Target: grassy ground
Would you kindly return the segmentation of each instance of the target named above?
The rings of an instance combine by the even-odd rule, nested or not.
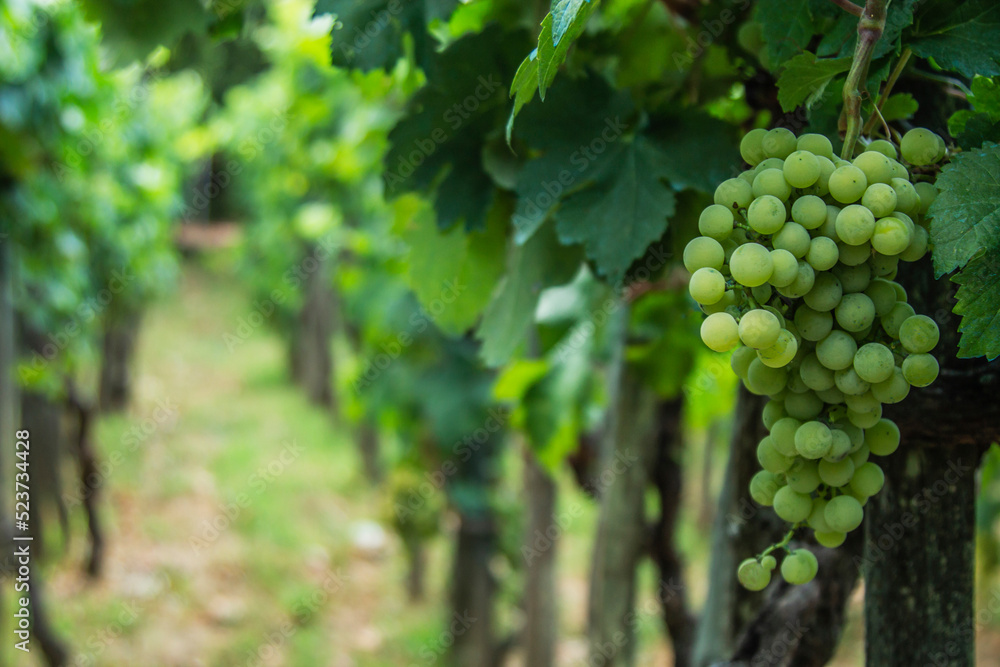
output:
[[[431,545],[427,601],[412,605],[402,595],[405,564],[400,547],[390,535],[383,550],[360,549],[354,536],[364,522],[379,518],[379,496],[362,477],[352,444],[325,413],[309,405],[284,377],[285,355],[277,337],[264,326],[231,350],[224,340],[249,313],[247,294],[223,271],[188,265],[178,294],[151,309],[142,331],[135,401],[126,415],[101,419],[96,436],[105,466],[105,495],[101,503],[109,541],[104,577],[94,583],[82,576],[84,528],[79,510],[73,513],[73,537],[67,555],[47,570],[49,599],[58,631],[76,651],[74,665],[129,666],[265,665],[354,667],[440,664],[432,657],[441,649],[449,561],[446,537]],[[578,505],[584,513],[569,525],[559,552],[560,626],[559,665],[587,665],[584,639],[587,569],[595,514],[593,505],[565,478],[560,480],[561,506]],[[695,600],[702,598],[707,545],[694,511],[681,527]],[[643,616],[641,665],[670,665],[659,619],[654,613]],[[853,606],[849,632],[836,663],[841,667],[862,664],[860,607]],[[641,571],[646,609],[656,573],[648,565]],[[4,664],[42,664],[7,652]],[[686,464],[699,471],[702,461],[698,455]],[[687,496],[697,499],[701,491],[692,483]],[[508,464],[516,470],[519,458],[513,450]]]

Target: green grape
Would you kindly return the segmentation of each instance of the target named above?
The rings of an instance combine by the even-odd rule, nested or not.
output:
[[[940,135],[936,135],[937,142],[939,147],[938,153],[937,153],[935,158],[935,162],[937,162],[944,158],[947,153],[947,147],[944,140]]]
[[[687,244],[683,252],[683,263],[686,269],[692,273],[701,268],[721,269],[725,260],[725,255],[722,245],[716,240],[705,237],[696,237]]]
[[[770,430],[777,421],[786,416],[783,403],[776,400],[770,400],[765,405],[762,411],[762,421],[765,427]]]
[[[825,512],[826,500],[822,498],[815,498],[813,501],[812,511],[807,519],[807,524],[815,531],[828,531],[829,527],[826,522],[824,514]]]
[[[934,163],[939,160],[940,146],[940,137],[928,129],[922,128],[915,128],[908,131],[901,140],[900,148],[903,159],[916,166],[926,166]]]
[[[853,165],[859,169],[865,174],[868,184],[881,183],[886,184],[890,183],[894,173],[891,160],[886,156],[878,152],[863,152],[853,160]]]
[[[751,184],[739,178],[731,178],[721,183],[716,189],[714,195],[714,203],[731,209],[735,211],[747,208],[754,197]]]
[[[901,325],[906,319],[915,315],[914,308],[907,303],[901,301],[897,301],[887,315],[883,316],[881,320],[882,327],[891,338],[895,339],[899,339]]]
[[[897,195],[895,189],[891,186],[884,183],[874,183],[867,188],[862,198],[862,205],[869,209],[873,215],[877,218],[888,216],[896,209],[897,203]]]
[[[931,384],[937,377],[939,373],[939,363],[933,355],[924,353],[917,354],[911,354],[903,361],[901,369],[905,380],[912,386],[921,387],[925,387]]]
[[[870,383],[863,380],[857,373],[853,366],[835,371],[835,382],[838,389],[848,396],[859,396],[869,391],[871,387]]]
[[[765,129],[758,128],[749,131],[742,139],[740,145],[740,153],[743,159],[750,165],[755,165],[762,161],[765,157],[762,145],[762,141],[767,132]],[[737,35],[742,35],[745,28],[752,26],[760,27],[759,24],[749,22],[740,27],[740,31]]]
[[[759,443],[757,449],[757,459],[763,469],[774,474],[782,473],[788,470],[794,462],[794,458],[785,456],[779,453],[774,447],[770,436],[766,436]]]
[[[847,432],[840,428],[831,428],[831,433],[833,437],[832,445],[830,450],[824,459],[828,461],[837,461],[841,460],[849,454],[853,446],[850,437]]]
[[[862,293],[844,294],[842,300],[835,310],[835,318],[839,326],[846,331],[851,332],[861,331],[871,326],[874,321],[875,315],[874,305],[870,298]]]
[[[818,466],[817,461],[805,459],[800,457],[786,473],[786,479],[788,487],[797,493],[804,494],[810,494],[818,488],[821,482],[818,473]]]
[[[850,204],[857,201],[861,198],[868,186],[868,181],[864,171],[852,165],[837,168],[830,177],[829,182],[830,195],[837,201],[844,204]]]
[[[911,233],[902,220],[896,217],[885,217],[878,220],[875,224],[874,231],[871,237],[871,242],[876,251],[885,255],[898,255],[907,248],[911,240]]]
[[[811,390],[806,386],[797,372],[797,367],[791,367],[787,387],[788,393],[783,398],[786,402],[795,395],[804,393]],[[798,416],[790,412],[789,414],[797,419],[811,419]]]
[[[816,278],[813,287],[803,298],[806,305],[813,310],[820,312],[827,312],[833,310],[841,301],[843,297],[843,290],[839,279],[830,272],[822,272]]]
[[[939,343],[940,332],[938,326],[934,320],[924,315],[914,315],[904,320],[899,327],[899,340],[907,351],[914,354],[928,353]]]
[[[801,335],[805,340],[814,342],[822,340],[831,332],[833,324],[833,318],[831,313],[816,311],[806,305],[801,305],[796,311],[794,318],[794,322],[798,329]]]
[[[775,249],[783,249],[788,251],[798,258],[805,257],[810,248],[811,240],[809,232],[803,227],[797,223],[788,221],[772,239],[772,244]]]
[[[835,386],[834,375],[832,371],[821,364],[815,353],[809,353],[802,361],[799,367],[799,374],[805,384],[811,389],[818,392],[827,390]]]
[[[927,252],[929,243],[929,235],[926,228],[919,226],[915,226],[910,243],[904,251],[899,254],[899,259],[908,262],[915,262],[922,258]]]
[[[817,392],[817,395],[826,403],[832,405],[838,405],[843,403],[845,398],[844,394],[834,386],[827,390]]]
[[[879,405],[873,409],[861,412],[852,410],[848,407],[847,414],[850,423],[860,428],[869,428],[878,422],[882,417],[882,407]]]
[[[761,234],[773,234],[782,229],[786,219],[786,209],[784,203],[777,197],[767,194],[756,198],[749,206],[747,210],[747,221],[751,228]]]
[[[789,251],[779,249],[771,251],[773,272],[769,281],[771,285],[779,288],[788,286],[795,282],[799,275],[799,271],[798,260]]]
[[[795,435],[795,446],[798,454],[807,459],[820,459],[828,453],[832,445],[832,435],[830,429],[824,424],[818,421],[807,421],[800,426]]]
[[[851,457],[855,464],[855,468],[858,468],[865,464],[868,460],[870,452],[869,448],[867,444],[864,444],[854,452],[852,452]],[[878,423],[878,420],[872,425],[873,426]],[[869,426],[864,428],[870,428]]]
[[[770,312],[762,309],[753,309],[741,317],[739,324],[739,338],[746,346],[756,349],[765,348],[775,344],[781,331],[781,325],[777,317]]]
[[[771,577],[770,569],[764,568],[755,558],[750,558],[743,561],[738,568],[738,579],[743,587],[751,591],[760,591],[766,588],[770,581]]]
[[[824,407],[824,402],[820,399],[816,393],[810,390],[803,384],[805,390],[801,393],[792,393],[787,396],[785,400],[785,408],[789,415],[798,419],[805,421],[815,419],[820,415]],[[800,376],[796,374],[792,374],[789,381],[791,383],[793,379],[798,383],[803,382]]]
[[[758,198],[768,195],[776,197],[783,202],[788,200],[792,191],[791,187],[785,179],[782,169],[766,169],[759,172],[755,178],[752,187],[753,196]]]
[[[796,279],[790,285],[783,287],[778,287],[778,292],[785,297],[794,298],[801,298],[811,290],[815,282],[815,272],[809,264],[803,261],[798,261],[798,267]]]
[[[734,218],[732,210],[717,204],[709,205],[701,214],[698,222],[699,232],[703,235],[714,239],[720,242],[728,238],[732,233],[734,226]]]
[[[851,245],[859,245],[863,244],[871,239],[876,226],[875,217],[869,209],[863,206],[854,204],[844,207],[838,215],[836,221],[836,230],[839,237],[844,243]]]
[[[857,342],[849,334],[839,330],[834,330],[816,345],[816,355],[822,365],[834,371],[838,371],[852,367],[855,354],[858,348]]]
[[[757,303],[765,303],[769,301],[773,293],[773,290],[770,284],[767,283],[753,288],[751,288],[751,294]]]
[[[814,533],[815,540],[821,545],[828,548],[836,548],[842,545],[846,538],[846,533],[831,531],[820,532],[818,531]]]
[[[748,243],[741,246],[734,251],[730,260],[730,269],[734,280],[747,287],[752,287],[760,285],[768,281],[773,271],[773,262],[769,251],[763,246],[757,243]]]
[[[905,166],[896,160],[892,160],[893,175],[893,179],[900,179],[909,180],[909,173]]]
[[[853,531],[861,525],[864,517],[864,511],[859,501],[851,496],[842,495],[829,500],[824,513],[827,523],[834,531],[845,533]]]
[[[881,153],[889,158],[895,160],[898,156],[895,146],[891,142],[884,140],[874,140],[864,149],[867,151],[876,151]]]
[[[783,166],[784,179],[794,188],[806,188],[816,183],[820,175],[820,164],[816,156],[807,151],[797,150],[788,155]]]
[[[873,342],[862,345],[854,357],[853,367],[860,378],[865,381],[873,384],[885,381],[892,375],[895,364],[893,353],[888,347],[879,343]]]
[[[827,213],[826,204],[820,197],[812,195],[805,195],[796,199],[792,205],[791,214],[792,220],[799,224],[803,227],[810,230],[818,228],[825,222]]]
[[[783,417],[775,422],[770,431],[773,446],[781,453],[786,456],[796,456],[797,452],[794,445],[794,439],[795,433],[802,423],[797,419],[790,417]]]
[[[828,138],[822,134],[810,133],[799,136],[797,142],[797,150],[810,152],[816,155],[832,160],[834,156],[832,144]]]
[[[882,469],[875,463],[867,462],[856,469],[850,483],[851,490],[860,495],[870,497],[875,495],[883,488],[885,479]]]
[[[785,327],[786,321],[780,310],[774,306],[770,305],[764,305],[760,307],[765,311],[769,312],[777,318],[781,326]],[[764,287],[768,287],[768,295],[771,289],[769,285],[765,285],[758,288],[754,288],[750,291],[762,289]],[[759,304],[762,301],[758,301]]]
[[[823,197],[829,195],[829,180],[836,168],[833,162],[829,159],[823,156],[816,156],[820,167],[820,175],[816,182],[811,186],[803,190],[804,195],[813,195]]]
[[[837,244],[833,240],[823,236],[819,236],[810,240],[808,250],[805,256],[806,261],[817,271],[827,271],[833,268],[840,258],[841,254]]]
[[[779,158],[772,157],[764,160],[754,169],[754,176],[755,176],[765,170],[772,169],[782,170],[783,168],[784,160]]]
[[[896,256],[891,256],[876,252],[874,252],[868,263],[872,274],[877,277],[891,279],[897,271],[899,258]]]
[[[926,215],[929,208],[937,196],[938,190],[934,184],[929,182],[918,182],[914,184],[914,188],[919,196],[920,200],[919,215]]]
[[[795,356],[798,350],[798,342],[794,335],[786,329],[780,329],[778,340],[771,346],[758,350],[758,355],[760,359],[766,366],[774,368],[781,368],[788,365]]]
[[[752,186],[753,181],[756,175],[756,170],[752,168],[740,173],[737,178],[746,182]]]
[[[790,486],[784,486],[777,491],[773,500],[774,511],[780,518],[790,523],[795,523],[806,520],[812,511],[812,500],[808,495],[794,491]]]
[[[898,403],[905,399],[910,390],[910,385],[906,380],[900,368],[894,366],[891,376],[885,381],[872,385],[872,393],[881,403],[892,404]]]
[[[805,584],[813,580],[818,570],[818,564],[815,556],[809,551],[805,549],[796,549],[783,559],[780,570],[782,577],[787,583],[795,585]]]
[[[917,191],[907,178],[892,178],[891,185],[896,195],[896,209],[909,215],[914,215],[920,213],[920,198]]]
[[[787,129],[783,128],[776,128],[767,132],[762,138],[761,143],[763,151],[766,157],[772,157],[784,159],[794,151],[796,150],[797,142],[795,135]]]
[[[864,441],[869,448],[871,453],[880,456],[888,456],[895,452],[899,446],[900,442],[900,432],[897,425],[889,419],[880,419],[876,424],[864,431]]]
[[[855,473],[855,469],[853,461],[850,457],[846,457],[838,461],[821,460],[818,464],[818,471],[821,481],[826,484],[833,487],[840,487],[849,483]]]
[[[859,395],[845,395],[845,403],[849,409],[859,413],[869,412],[875,409],[880,403],[869,390],[869,391]]]
[[[911,237],[917,225],[910,216],[900,211],[897,211],[893,213],[892,217],[895,217],[902,221],[911,235]]]
[[[738,326],[736,320],[728,313],[723,312],[710,315],[703,321],[700,331],[701,338],[707,347],[717,352],[726,352],[734,348],[739,343]],[[700,269],[699,271],[711,271],[711,269]]]
[[[788,374],[784,368],[772,368],[765,365],[760,359],[756,358],[751,363],[748,368],[746,385],[750,392],[759,395],[774,395],[779,393],[786,385]]]
[[[841,264],[850,267],[858,266],[868,261],[872,254],[872,249],[869,241],[859,245],[850,245],[843,242],[837,243],[838,251],[838,258]]]
[[[725,292],[720,300],[714,304],[702,305],[702,310],[709,315],[719,312],[726,312],[727,308],[736,305],[736,296],[734,291],[730,289]]]
[[[742,379],[746,379],[751,362],[757,358],[756,351],[751,348],[742,346],[735,349],[730,360],[731,368],[738,377]]]
[[[881,318],[890,311],[896,302],[896,294],[890,282],[880,278],[876,278],[870,282],[869,286],[864,290],[864,294],[871,299],[875,308],[875,312],[876,316]]]
[[[765,569],[769,571],[773,571],[777,566],[777,562],[774,556],[769,554],[760,559],[761,564]]]
[[[864,430],[848,422],[839,422],[836,427],[847,434],[851,442],[851,451],[852,453],[858,450],[865,442],[865,434]]]
[[[718,271],[712,268],[699,268],[691,277],[689,281],[689,292],[693,299],[700,304],[709,305],[720,301],[726,289],[725,277]]]

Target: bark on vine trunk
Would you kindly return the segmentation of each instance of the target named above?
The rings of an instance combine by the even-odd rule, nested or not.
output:
[[[452,596],[452,612],[445,631],[452,642],[451,653],[455,667],[480,667],[493,665],[495,645],[493,629],[493,601],[495,586],[489,565],[496,548],[496,530],[492,517],[462,515],[456,541]]]
[[[622,371],[620,383],[605,434],[613,440],[608,444],[611,454],[599,474],[602,502],[593,558],[588,613],[588,632],[590,662],[608,667],[632,666],[635,656],[634,640],[636,568],[648,544],[648,531],[644,510],[645,493],[656,454],[654,437],[655,397],[642,383],[639,377],[626,366]]]
[[[407,594],[410,602],[416,602],[424,599],[425,589],[425,581],[426,563],[424,542],[418,538],[404,540],[404,547],[406,552],[408,564],[406,583]]]
[[[333,385],[333,360],[331,347],[334,321],[335,297],[330,281],[328,261],[312,248],[307,251],[302,267],[305,274],[303,306],[297,318],[290,350],[290,360],[292,364],[292,376],[304,389],[310,401],[318,405],[328,407],[336,414],[337,405],[334,400]]]
[[[100,491],[102,480],[97,461],[97,455],[92,442],[92,429],[95,412],[92,405],[81,396],[72,382],[68,382],[67,391],[67,403],[76,416],[76,430],[74,439],[79,467],[80,483],[80,496],[79,501],[83,506],[87,517],[91,548],[86,567],[87,575],[94,578],[99,577],[103,565],[105,540],[98,510]]]
[[[683,564],[675,543],[677,519],[681,504],[682,474],[680,451],[682,443],[681,420],[684,400],[678,399],[660,402],[656,408],[656,461],[652,471],[654,486],[660,499],[660,516],[655,524],[652,542],[652,552],[660,573],[660,583],[657,593],[667,631],[672,641],[675,667],[689,667],[694,638],[695,620],[688,607],[687,587],[683,572]]]
[[[524,453],[525,465],[525,487],[528,498],[528,522],[522,554],[525,558],[526,571],[525,588],[525,622],[523,636],[525,667],[551,667],[554,663],[557,626],[556,553],[560,531],[555,519],[556,487],[552,478],[537,462],[533,453],[526,448]]]
[[[909,291],[910,302],[918,313],[932,314],[941,329],[941,341],[935,351],[942,365],[939,379],[928,388],[914,389],[903,403],[887,407],[885,414],[901,427],[901,449],[880,463],[886,471],[886,487],[866,505],[866,536],[864,562],[866,585],[867,664],[890,667],[931,664],[942,667],[972,667],[974,661],[975,469],[985,448],[1000,438],[1000,404],[994,399],[1000,386],[1000,363],[957,359],[957,319],[952,313],[954,286],[946,280],[933,281],[929,260],[911,266],[900,278]]]
[[[133,387],[132,369],[141,319],[140,313],[134,312],[108,319],[104,324],[100,377],[99,404],[102,411],[111,412],[121,411],[126,408],[132,397]]]
[[[383,473],[380,458],[380,446],[379,435],[376,425],[370,420],[365,417],[356,429],[355,439],[362,462],[366,477],[375,485],[382,481]]]

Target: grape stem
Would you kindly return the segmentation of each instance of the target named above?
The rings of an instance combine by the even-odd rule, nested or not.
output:
[[[843,89],[844,108],[840,123],[845,132],[845,138],[841,156],[845,160],[852,160],[855,146],[862,130],[861,109],[862,100],[861,93],[867,81],[869,66],[877,43],[881,37],[885,26],[887,8],[889,0],[868,0],[858,22],[858,39],[851,67]]]
[[[860,18],[862,14],[863,8],[854,4],[849,0],[830,0],[835,4],[849,13]]]
[[[869,119],[862,130],[862,134],[866,135],[870,133],[881,116],[881,110],[889,97],[894,86],[908,62],[912,54],[911,48],[907,47],[902,52],[877,102],[876,111]],[[887,129],[887,138],[891,138]],[[881,122],[885,123],[884,118]]]
[[[772,552],[777,550],[786,548],[787,546],[793,538],[799,527],[803,526],[802,521],[794,524],[781,541],[770,546],[757,556],[757,560],[759,561]]]

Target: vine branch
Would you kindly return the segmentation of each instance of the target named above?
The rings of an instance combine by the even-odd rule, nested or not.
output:
[[[830,0],[835,4],[849,13],[859,18],[862,16],[863,8],[854,4],[849,0]]]
[[[871,132],[879,118],[881,117],[880,113],[884,105],[889,97],[894,86],[913,53],[908,46],[902,52],[877,102],[876,111],[864,126],[862,133],[867,134]]]
[[[888,0],[868,0],[858,22],[858,39],[851,67],[843,91],[844,108],[841,123],[845,130],[845,139],[841,157],[847,160],[852,158],[855,145],[861,134],[862,127],[861,110],[861,91],[866,84],[869,66],[873,55],[875,46],[883,34],[885,24]]]

